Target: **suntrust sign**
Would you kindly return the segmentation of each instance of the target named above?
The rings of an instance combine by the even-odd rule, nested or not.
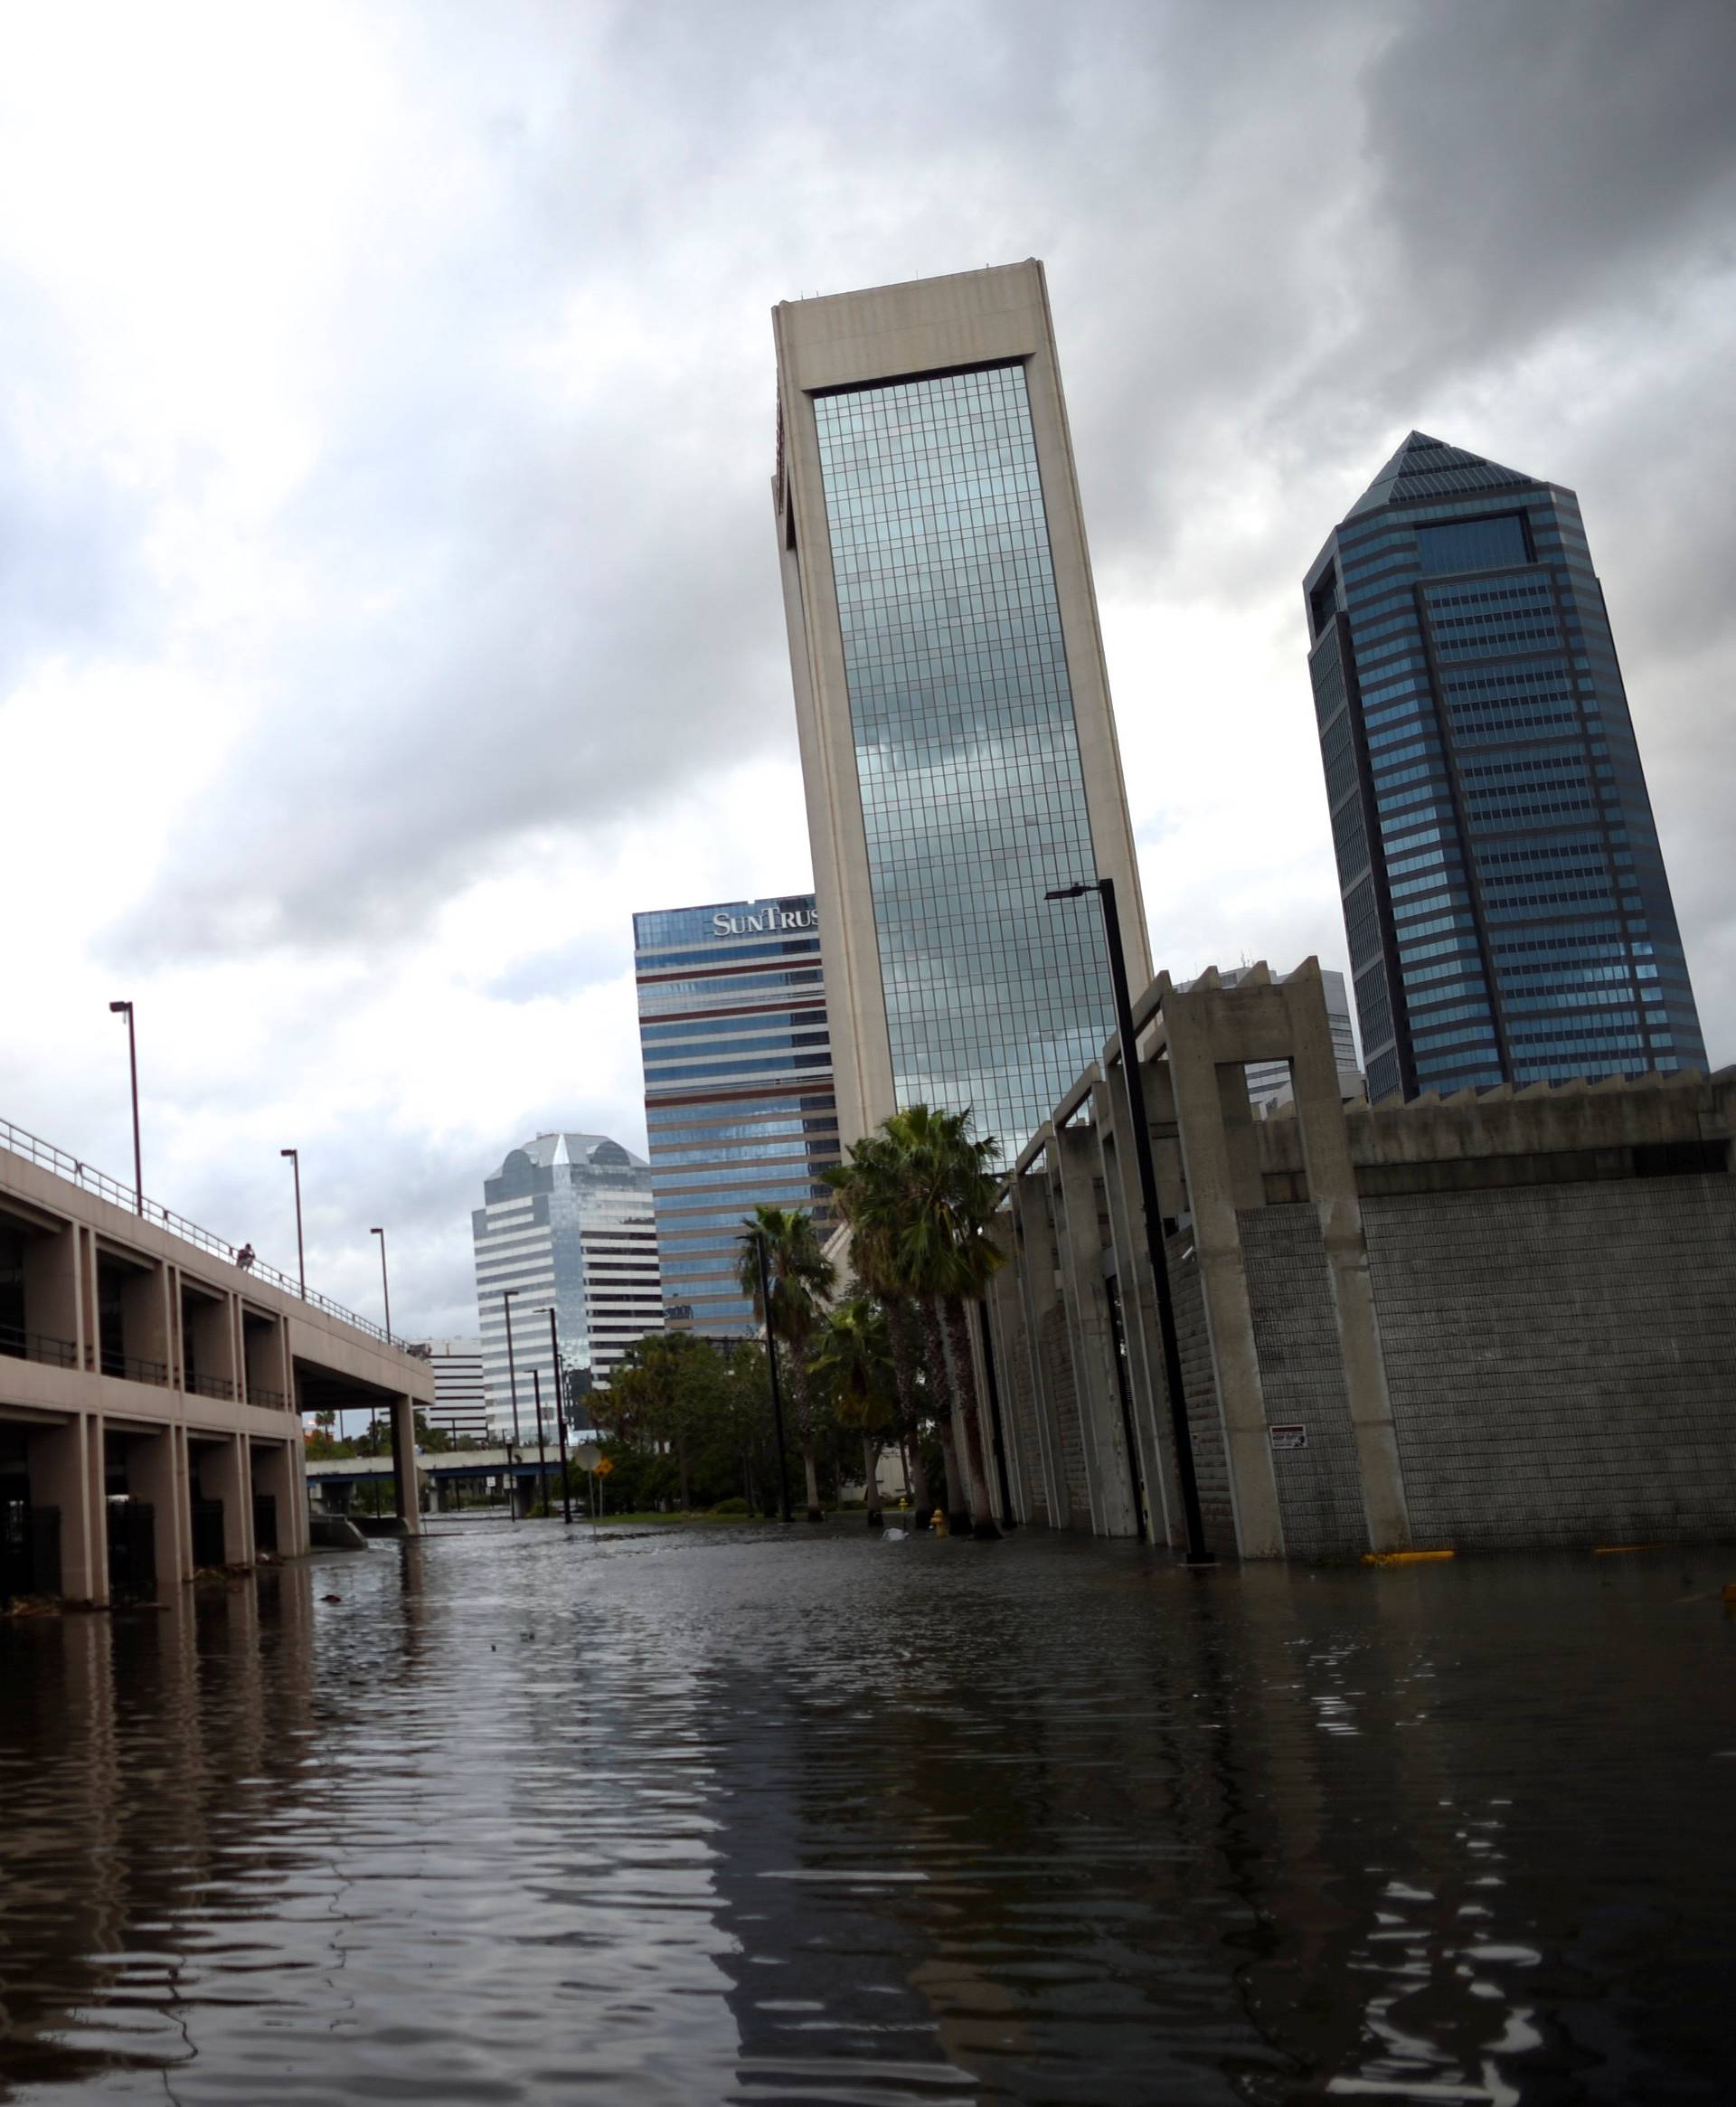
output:
[[[721,910],[712,915],[712,933],[719,938],[813,930],[818,925],[816,907],[788,909],[773,902],[755,907],[746,914],[733,914]]]

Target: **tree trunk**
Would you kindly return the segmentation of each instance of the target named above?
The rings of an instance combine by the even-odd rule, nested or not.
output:
[[[782,1365],[797,1422],[797,1439],[806,1470],[808,1521],[816,1524],[823,1523],[825,1518],[820,1501],[807,1370],[798,1349],[792,1346],[783,1358]]]
[[[951,1416],[948,1412],[939,1419],[938,1430],[942,1452],[943,1472],[946,1482],[946,1498],[948,1530],[955,1534],[969,1532],[970,1521],[967,1507],[962,1503],[962,1489],[958,1455],[951,1425]]]
[[[886,1298],[886,1304],[892,1344],[900,1421],[905,1441],[906,1482],[914,1512],[914,1526],[919,1528],[927,1526],[932,1503],[922,1455],[914,1352],[910,1326],[913,1313],[907,1299]]]
[[[691,1509],[689,1472],[685,1432],[684,1428],[677,1431],[676,1446],[681,1509],[684,1514]]]
[[[883,1526],[883,1515],[881,1506],[880,1491],[877,1480],[878,1442],[865,1431],[862,1436],[864,1474],[866,1524],[869,1528],[878,1528]]]
[[[923,1298],[924,1331],[931,1373],[938,1368],[937,1407],[948,1463],[948,1527],[954,1534],[973,1534],[976,1525],[974,1489],[967,1477],[961,1471],[952,1431],[953,1413],[963,1402],[957,1373],[949,1366],[944,1315],[939,1296]]]
[[[995,1521],[988,1487],[968,1319],[964,1300],[951,1296],[946,1301],[946,1323],[953,1360],[953,1382],[964,1428],[974,1535],[981,1540],[997,1540],[1002,1534]]]

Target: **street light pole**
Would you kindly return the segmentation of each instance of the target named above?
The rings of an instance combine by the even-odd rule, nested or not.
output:
[[[778,1455],[780,1518],[787,1525],[792,1521],[787,1464],[781,1397],[772,1314],[768,1251],[765,1236],[756,1231],[754,1238],[760,1287],[760,1297],[765,1318],[769,1374]]]
[[[1114,998],[1123,1078],[1131,1124],[1150,1268],[1154,1284],[1186,1539],[1186,1561],[1190,1565],[1212,1564],[1215,1556],[1205,1545],[1191,1429],[1184,1384],[1178,1334],[1163,1237],[1163,1228],[1113,880],[1100,877],[1092,886],[1081,883],[1046,893],[1047,900],[1076,899],[1095,889],[1099,898]],[[1143,1493],[1137,1447],[1130,1422],[1127,1430],[1137,1498]]]
[[[560,1355],[556,1306],[552,1303],[548,1308],[552,1369],[557,1395],[557,1425],[561,1460],[563,1503],[563,1526],[570,1527],[572,1520],[567,1443],[566,1406],[566,1385]]]
[[[135,1148],[136,1207],[141,1218],[145,1213],[142,1185],[142,1160],[134,1006],[131,1000],[116,1000],[109,1003],[110,1013],[126,1015],[128,1037],[133,1134]]]
[[[540,1391],[540,1369],[533,1366],[532,1371],[533,1386],[533,1398],[537,1422],[539,1468],[542,1504],[545,1516],[549,1507],[547,1483],[546,1456]]]
[[[509,1378],[513,1426],[513,1446],[512,1465],[515,1467],[520,1437],[510,1302],[513,1297],[521,1290],[508,1288],[501,1290],[505,1315],[509,1367]],[[514,1523],[517,1521],[515,1469],[509,1467],[508,1477],[509,1497],[509,1513]]]
[[[299,1179],[298,1149],[290,1148],[280,1149],[280,1157],[291,1159],[294,1179],[299,1287],[301,1298],[306,1300],[306,1281],[302,1207]]]
[[[370,1229],[370,1233],[379,1237],[381,1241],[380,1247],[384,1309],[386,1342],[390,1345],[392,1341],[392,1335],[385,1232],[382,1227],[376,1226]]]

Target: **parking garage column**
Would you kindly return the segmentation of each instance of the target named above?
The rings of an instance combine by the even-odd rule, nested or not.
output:
[[[415,1450],[414,1399],[407,1394],[393,1396],[391,1407],[393,1465],[396,1486],[398,1514],[407,1533],[417,1534],[420,1531],[420,1504]]]
[[[159,1592],[189,1579],[192,1573],[191,1514],[185,1429],[174,1423],[156,1431],[133,1436],[127,1451],[128,1489],[137,1498],[151,1504],[153,1510],[156,1572]]]
[[[102,1496],[102,1423],[99,1416],[80,1414],[60,1425],[30,1427],[26,1436],[31,1505],[59,1511],[60,1592],[66,1601],[106,1603],[108,1594],[105,1501]]]
[[[251,1564],[254,1555],[251,1507],[251,1480],[245,1434],[238,1432],[224,1435],[221,1441],[200,1444],[196,1450],[201,1497],[220,1501],[223,1515],[223,1556],[226,1564]]]

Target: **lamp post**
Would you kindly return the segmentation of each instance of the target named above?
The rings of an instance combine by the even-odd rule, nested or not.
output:
[[[511,1462],[515,1465],[520,1437],[510,1302],[520,1290],[508,1288],[501,1290],[505,1316],[509,1367],[509,1379],[513,1427],[513,1452]],[[514,1469],[509,1468],[508,1476],[509,1496],[509,1513],[514,1523],[517,1521],[515,1478]]]
[[[1101,877],[1092,884],[1079,883],[1045,893],[1046,900],[1077,899],[1094,890],[1099,898],[1113,992],[1123,1077],[1132,1129],[1149,1262],[1153,1278],[1186,1539],[1186,1564],[1209,1564],[1215,1555],[1205,1547],[1194,1458],[1183,1379],[1179,1342],[1164,1243],[1163,1230],[1113,880]],[[1126,1428],[1137,1497],[1143,1497],[1138,1451],[1129,1414]]]
[[[540,1390],[540,1369],[533,1366],[532,1371],[533,1386],[533,1398],[536,1415],[539,1463],[539,1479],[542,1505],[546,1516],[549,1503],[548,1498],[545,1443]]]
[[[552,1365],[556,1390],[557,1428],[561,1464],[563,1506],[563,1526],[570,1527],[572,1521],[567,1443],[566,1401],[566,1383],[560,1355],[556,1306],[552,1303],[546,1306],[550,1327]]]
[[[392,1344],[392,1335],[386,1247],[386,1235],[383,1227],[375,1226],[370,1229],[370,1233],[379,1237],[382,1268],[386,1342]]]
[[[294,1184],[299,1284],[301,1299],[306,1299],[306,1282],[302,1208],[299,1181],[298,1149],[288,1147],[280,1150],[280,1157],[291,1159],[294,1176]]]
[[[125,1014],[128,1036],[130,1083],[136,1180],[136,1207],[141,1218],[145,1213],[142,1185],[142,1160],[134,1006],[132,1000],[116,1000],[109,1003],[111,1014]]]
[[[760,1297],[765,1318],[769,1374],[778,1455],[780,1519],[787,1525],[792,1520],[788,1486],[780,1387],[777,1359],[776,1338],[773,1326],[768,1250],[765,1236],[757,1231],[754,1237],[760,1288]]]

